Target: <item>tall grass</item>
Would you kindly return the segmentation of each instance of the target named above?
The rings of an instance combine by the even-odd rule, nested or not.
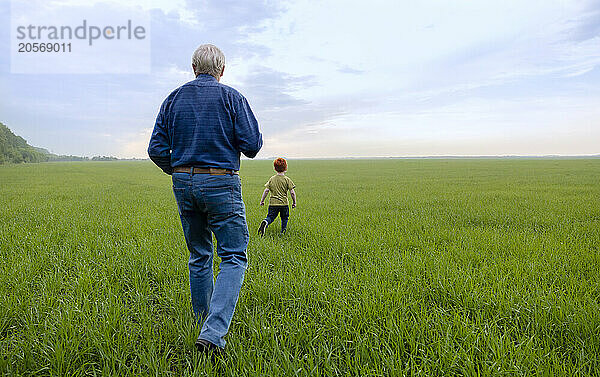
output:
[[[4,375],[349,375],[362,376],[423,375],[600,375],[600,160],[576,160],[405,160],[289,161],[289,174],[297,185],[298,209],[292,210],[287,234],[280,237],[278,220],[269,227],[264,238],[253,236],[267,209],[258,205],[263,185],[272,173],[270,161],[244,161],[241,173],[251,239],[248,251],[250,263],[223,357],[213,360],[196,353],[193,344],[198,332],[193,323],[187,277],[187,253],[168,176],[148,162],[52,163],[0,167],[0,372]]]

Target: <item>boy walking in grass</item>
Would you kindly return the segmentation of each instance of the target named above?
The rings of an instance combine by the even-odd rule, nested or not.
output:
[[[267,216],[261,223],[258,230],[258,235],[263,236],[267,227],[271,223],[280,215],[281,219],[281,233],[285,233],[287,226],[289,215],[289,209],[287,196],[288,190],[292,199],[292,208],[296,208],[296,195],[294,189],[295,185],[291,179],[285,175],[287,168],[287,161],[283,158],[278,158],[274,160],[274,168],[277,174],[272,176],[265,185],[265,189],[261,198],[260,204],[262,207],[267,196],[270,193],[268,212]]]

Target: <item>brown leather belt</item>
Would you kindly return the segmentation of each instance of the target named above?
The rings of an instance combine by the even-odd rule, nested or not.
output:
[[[239,171],[229,170],[231,169],[217,168],[209,168],[195,167],[179,166],[173,168],[173,172],[180,173],[204,174],[217,175],[239,175]]]

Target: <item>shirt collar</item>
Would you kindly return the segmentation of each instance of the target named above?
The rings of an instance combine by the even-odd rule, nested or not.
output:
[[[195,80],[203,82],[212,82],[210,81],[216,82],[217,80],[214,76],[207,74],[199,74],[196,78]]]

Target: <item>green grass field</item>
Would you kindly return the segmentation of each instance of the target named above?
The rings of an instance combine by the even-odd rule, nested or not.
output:
[[[250,264],[230,332],[225,356],[212,361],[196,352],[193,343],[199,331],[193,325],[187,273],[187,254],[169,178],[149,162],[58,163],[0,166],[0,372],[5,375],[132,375],[264,376],[539,375],[600,375],[600,159],[426,160],[369,160],[289,161],[289,175],[297,184],[298,208],[292,211],[287,235],[278,235],[279,219],[268,230],[263,240],[254,235],[267,209],[258,205],[263,185],[273,172],[269,161],[244,161],[241,173],[251,239],[248,251]]]

